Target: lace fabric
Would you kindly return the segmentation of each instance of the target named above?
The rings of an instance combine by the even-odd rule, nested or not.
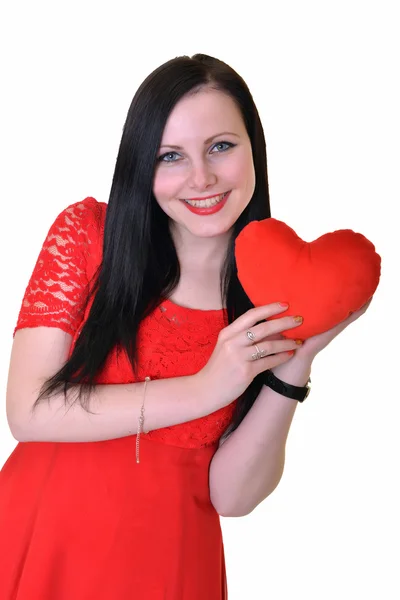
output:
[[[225,315],[222,311],[204,311],[181,307],[167,300],[158,307],[155,313],[142,323],[139,340],[143,358],[141,369],[147,368],[152,379],[183,376],[196,373],[204,367],[216,345],[219,331],[225,326]],[[222,435],[230,423],[236,403],[235,401],[229,405],[199,419],[151,431],[143,435],[151,439],[188,448],[195,448],[213,445]],[[141,370],[139,378],[144,379],[145,373]]]
[[[89,198],[82,202],[77,203],[68,207],[60,213],[50,228],[41,249],[32,274],[25,292],[14,333],[20,328],[44,325],[50,327],[58,327],[73,336],[83,318],[83,313],[88,287],[86,261],[92,241],[88,233],[88,218],[93,208],[94,199]]]
[[[82,201],[71,205],[59,214],[48,232],[25,292],[14,333],[20,328],[42,326],[57,327],[73,336],[71,351],[90,308],[86,301],[90,280],[101,260],[106,204],[97,202],[94,198],[89,197]],[[217,341],[219,331],[227,325],[225,310],[199,310],[179,306],[166,299],[141,324],[138,334],[138,350],[139,360],[138,379],[134,377],[131,366],[125,354],[113,349],[96,380],[99,384],[144,382],[146,376],[156,379],[192,375],[202,369],[211,355]],[[236,400],[229,405],[203,418],[141,434],[149,439],[186,448],[199,448],[215,444],[229,425],[236,404]],[[147,424],[144,419],[144,432]]]

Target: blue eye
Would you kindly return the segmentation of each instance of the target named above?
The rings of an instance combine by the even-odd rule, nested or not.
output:
[[[163,160],[167,157],[173,155],[177,155],[177,153],[175,152],[168,152],[160,156],[157,160],[160,162],[175,162],[175,160]]]
[[[157,158],[158,163],[159,162],[163,162],[170,163],[176,162],[178,161],[173,159],[171,160],[166,160],[167,157],[175,156],[179,156],[178,152],[171,151],[166,153]],[[219,146],[227,146],[227,147],[217,151],[217,153],[219,153],[224,152],[230,148],[235,147],[233,146],[237,145],[229,142],[222,142],[224,141],[214,144],[213,148],[215,148]]]
[[[215,144],[214,147],[226,145],[224,146],[228,146],[229,147],[219,151],[219,152],[223,152],[230,148],[235,146],[236,145],[228,142],[219,142]]]

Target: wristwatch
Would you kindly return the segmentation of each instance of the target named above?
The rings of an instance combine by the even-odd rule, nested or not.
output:
[[[276,392],[286,397],[302,402],[307,398],[310,392],[311,388],[311,378],[309,378],[305,386],[301,387],[288,384],[284,382],[275,376],[270,370],[263,371],[263,380],[264,384],[272,389]]]

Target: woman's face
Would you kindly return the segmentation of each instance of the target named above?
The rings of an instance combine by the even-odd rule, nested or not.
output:
[[[158,153],[153,185],[153,193],[162,210],[174,221],[174,226],[185,229],[193,235],[200,237],[218,236],[229,231],[252,198],[255,185],[255,176],[251,144],[240,111],[230,96],[221,92],[208,89],[183,98],[175,106],[166,123]]]

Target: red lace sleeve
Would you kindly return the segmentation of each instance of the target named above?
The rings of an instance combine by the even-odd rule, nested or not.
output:
[[[88,281],[86,267],[86,258],[88,254],[93,230],[92,222],[97,203],[94,198],[88,197],[83,201],[70,205],[59,214],[50,228],[39,254],[37,261],[25,292],[14,333],[20,328],[43,326],[59,328],[73,336],[82,321],[88,289]]]

